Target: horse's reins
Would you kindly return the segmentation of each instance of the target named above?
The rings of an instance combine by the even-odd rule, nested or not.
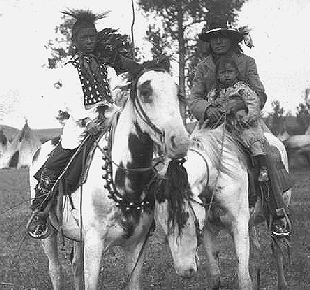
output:
[[[156,171],[155,167],[162,162],[161,156],[155,163],[148,167],[138,168],[126,168],[118,164],[113,160],[111,155],[113,139],[112,141],[111,131],[110,134],[107,148],[101,148],[97,141],[96,147],[103,153],[103,158],[107,160],[107,166],[110,167],[107,171],[104,177],[108,183],[106,187],[110,194],[109,197],[114,200],[119,207],[124,207],[127,211],[131,208],[135,208],[140,209],[144,206],[149,206],[149,202],[144,200],[138,203],[131,202],[127,205],[125,201],[124,203],[124,198],[117,190],[112,177],[112,164],[123,170],[127,172],[143,172],[152,170],[156,175]],[[137,96],[136,92],[137,88],[137,82],[140,76],[148,70],[144,69],[137,75],[135,79],[131,88],[130,97],[134,105],[134,108],[137,114],[154,132],[154,133],[159,135],[159,139],[162,144],[165,140],[165,136],[164,132],[155,125],[147,115],[143,108],[143,107]],[[160,69],[154,69],[157,71],[164,71],[166,70]],[[148,187],[152,180],[151,181],[146,187]]]
[[[191,201],[195,201],[198,204],[204,207],[205,206],[197,201],[196,201],[192,198],[188,198],[188,204],[193,213],[194,217],[194,222],[195,228],[197,239],[197,244],[199,247],[199,243],[200,245],[203,234],[203,225],[201,229],[200,227],[199,220],[193,207],[191,203]]]
[[[206,214],[206,218],[208,218],[210,214],[211,209],[214,201],[215,195],[215,193],[213,189],[210,201],[209,200],[208,204],[200,202],[192,198],[190,198],[190,200],[206,208],[207,212]],[[205,157],[197,150],[193,148],[188,149],[196,153],[202,157],[205,163],[207,171],[207,176],[208,176],[207,180],[206,185],[208,185],[210,180],[210,169],[207,161]],[[225,131],[225,127],[223,127],[223,132],[221,140],[220,155],[220,156],[219,160],[223,159],[222,158],[224,147]],[[223,117],[224,119],[224,125],[226,122],[226,113],[223,113],[220,119],[216,122],[216,126],[219,124]],[[215,181],[215,186],[218,182],[218,181],[220,173],[220,169],[218,169],[217,174]],[[219,163],[219,168],[221,164],[222,163]]]
[[[150,119],[145,112],[142,106],[140,101],[137,97],[136,93],[137,89],[137,83],[140,76],[146,72],[150,70],[149,69],[145,69],[140,72],[132,86],[130,94],[130,96],[133,102],[136,111],[141,120],[145,122],[155,133],[159,135],[159,139],[161,143],[164,143],[165,139],[165,132],[158,128]],[[163,69],[154,69],[152,70],[164,72],[166,71]]]

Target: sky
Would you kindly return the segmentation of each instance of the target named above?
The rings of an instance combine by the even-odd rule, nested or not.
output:
[[[18,128],[22,127],[26,118],[31,128],[46,128],[60,126],[55,117],[57,110],[57,102],[52,93],[54,80],[57,80],[57,71],[41,67],[48,62],[49,52],[45,47],[49,40],[55,38],[54,29],[60,23],[61,11],[71,8],[78,9],[89,9],[99,13],[110,9],[108,17],[97,22],[98,31],[106,26],[117,28],[123,33],[130,34],[132,18],[131,0],[116,0],[112,1],[84,0],[0,0],[0,34],[2,38],[0,48],[1,61],[0,70],[1,83],[0,90],[0,123]],[[265,112],[271,111],[272,100],[279,100],[287,113],[290,109],[294,114],[299,103],[303,101],[304,90],[310,86],[310,42],[307,23],[310,13],[310,0],[249,0],[243,7],[239,15],[238,25],[247,25],[252,29],[251,33],[254,43],[254,49],[244,48],[244,52],[255,58],[259,74],[264,84],[268,97],[268,101],[265,107]],[[134,28],[134,34],[136,46],[143,46],[146,53],[149,47],[143,38],[149,19],[136,10],[136,22]]]

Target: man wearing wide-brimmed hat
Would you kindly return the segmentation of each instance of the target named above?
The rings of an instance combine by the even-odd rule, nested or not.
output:
[[[216,79],[215,74],[215,64],[222,55],[230,55],[235,59],[242,78],[243,78],[260,97],[262,107],[266,101],[266,95],[264,91],[264,87],[258,75],[255,60],[247,55],[243,54],[239,43],[244,40],[246,35],[233,28],[229,28],[225,23],[221,22],[219,23],[211,23],[209,30],[200,34],[199,35],[199,39],[209,45],[210,54],[202,61],[197,66],[189,100],[189,107],[194,116],[199,120],[203,120],[208,109],[210,114],[215,117],[217,113],[211,108],[209,108],[209,104],[205,97],[208,92],[215,86]]]
[[[209,53],[197,66],[188,102],[189,108],[192,113],[202,125],[206,119],[217,122],[221,119],[223,113],[220,108],[211,100],[209,100],[207,95],[211,90],[216,88],[216,64],[219,59],[224,56],[230,56],[234,61],[239,72],[240,80],[248,84],[252,90],[260,97],[261,109],[265,104],[267,97],[264,91],[264,87],[257,72],[257,67],[254,59],[242,53],[240,44],[243,40],[249,47],[253,46],[247,30],[238,30],[228,27],[227,23],[221,21],[216,23],[211,23],[209,29],[205,32],[199,34],[199,39],[204,42],[209,46]],[[289,236],[290,232],[286,225],[290,225],[290,222],[285,222],[284,217],[288,216],[283,202],[282,195],[283,191],[288,190],[292,185],[291,181],[285,168],[278,175],[278,170],[275,163],[272,158],[268,155],[268,168],[271,187],[272,188],[269,200],[272,217],[274,221],[272,229],[272,235],[280,237]],[[230,110],[236,112],[246,108],[241,98],[234,98],[229,104]],[[261,121],[261,126],[265,127],[265,124]],[[285,178],[281,179],[283,175]]]

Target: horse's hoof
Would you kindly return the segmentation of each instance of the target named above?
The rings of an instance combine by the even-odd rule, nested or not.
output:
[[[221,285],[220,278],[220,276],[218,275],[214,276],[211,279],[211,289],[214,290],[219,290]]]

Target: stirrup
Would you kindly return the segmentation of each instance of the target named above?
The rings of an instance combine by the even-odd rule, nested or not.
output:
[[[48,221],[48,216],[42,212],[34,211],[31,216],[26,226],[26,230],[29,236],[36,239],[44,239],[48,237],[51,233],[51,229],[50,225]]]
[[[289,237],[291,233],[284,227],[282,227],[279,225],[275,225],[274,228],[274,230],[272,230],[271,235],[272,237],[276,238],[280,238]]]
[[[273,220],[273,222],[271,226],[271,236],[274,238],[288,238],[291,234],[291,223],[287,214],[286,214],[281,218],[279,218],[275,220]]]
[[[260,173],[258,177],[258,181],[261,182],[265,182],[269,181],[269,179],[268,170],[266,169],[262,169],[260,172]]]

